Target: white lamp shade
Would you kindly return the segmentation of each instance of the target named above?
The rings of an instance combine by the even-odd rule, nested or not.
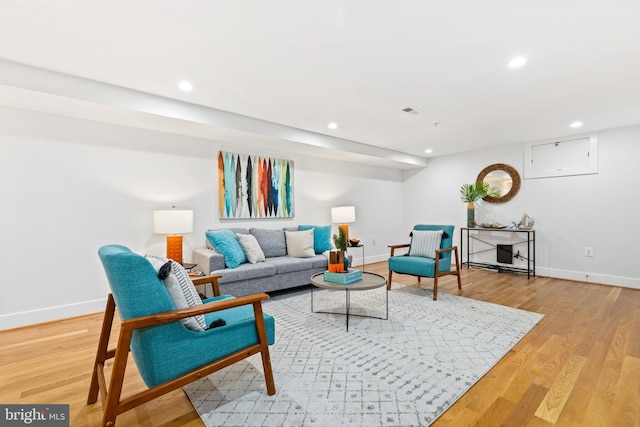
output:
[[[193,210],[179,210],[173,209],[171,210],[156,210],[153,212],[154,220],[154,233],[159,234],[178,234],[191,233],[193,230]]]
[[[331,208],[331,217],[332,223],[348,223],[356,221],[355,206],[341,206],[339,207],[335,207]]]

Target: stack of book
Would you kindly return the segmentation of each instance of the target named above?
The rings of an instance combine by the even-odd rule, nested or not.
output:
[[[362,271],[357,269],[350,269],[345,273],[337,273],[326,271],[324,273],[324,281],[331,282],[341,284],[348,284],[356,282],[362,280]]]

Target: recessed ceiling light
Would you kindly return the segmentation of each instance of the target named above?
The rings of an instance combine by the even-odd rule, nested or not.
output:
[[[433,152],[433,150],[429,148],[430,149],[425,149],[425,153],[429,154]]]
[[[508,67],[512,68],[516,68],[521,66],[525,64],[528,60],[526,58],[522,56],[518,56],[511,59],[509,63],[508,62]]]
[[[576,121],[570,124],[571,129],[572,128],[579,128],[583,126],[583,123],[579,121]]]
[[[339,125],[335,122],[331,122],[327,125],[329,129],[336,129],[338,126]]]
[[[184,91],[192,91],[194,88],[192,84],[190,82],[186,81],[180,81],[178,85],[179,88]]]

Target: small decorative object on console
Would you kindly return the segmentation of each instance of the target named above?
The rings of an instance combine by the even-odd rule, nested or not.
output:
[[[360,239],[358,238],[350,238],[349,241],[350,246],[352,246],[354,247],[359,245],[360,241]]]
[[[342,284],[348,284],[356,282],[362,280],[362,271],[357,269],[351,269],[344,273],[336,273],[325,271],[323,277],[325,281],[330,282]]]
[[[534,221],[532,217],[525,213],[524,213],[521,220],[517,225],[517,229],[527,230],[531,230],[532,229],[534,225]]]
[[[483,223],[479,225],[482,228],[503,229],[508,227],[507,226],[500,223]]]

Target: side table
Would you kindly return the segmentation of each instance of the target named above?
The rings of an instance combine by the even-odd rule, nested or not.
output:
[[[364,248],[364,244],[360,244],[356,245],[349,245],[347,246],[347,250],[350,248],[361,248],[362,252],[362,264],[360,269],[364,272],[365,270],[365,259]]]

